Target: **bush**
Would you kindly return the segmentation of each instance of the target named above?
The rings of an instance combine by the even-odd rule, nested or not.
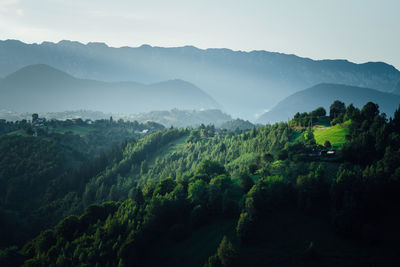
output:
[[[73,215],[70,215],[64,219],[57,225],[55,229],[56,235],[57,236],[64,239],[69,241],[73,240],[76,233],[80,231],[81,225],[79,220],[77,216]]]
[[[224,236],[217,250],[217,254],[222,266],[232,266],[234,262],[234,260],[238,257],[237,252],[234,248],[231,242],[229,241],[228,240],[226,236]]]
[[[246,173],[242,173],[239,178],[238,184],[241,189],[242,189],[244,193],[247,193],[251,188],[254,184],[254,183],[250,176]]]
[[[236,233],[238,237],[241,242],[244,242],[250,239],[250,234],[253,227],[253,221],[250,215],[246,212],[242,213],[241,212],[236,228]]]

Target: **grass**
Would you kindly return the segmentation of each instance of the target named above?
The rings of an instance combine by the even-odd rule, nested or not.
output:
[[[11,132],[7,133],[7,135],[14,136],[30,136],[32,135],[28,135],[24,130],[18,130]]]
[[[346,121],[341,124],[337,124],[334,126],[330,126],[329,118],[318,121],[318,122],[314,128],[313,126],[314,136],[317,144],[324,145],[325,141],[329,140],[332,146],[336,147],[340,147],[342,145],[347,142],[346,137],[349,131],[349,125],[351,124],[351,120]],[[306,134],[306,127],[302,127],[304,128],[297,129],[295,134],[291,137],[290,141],[293,143],[297,141],[302,135],[302,134]]]
[[[352,121],[350,120],[348,120],[343,123],[343,124],[347,126],[349,126],[350,125]]]
[[[280,160],[276,160],[270,164],[274,167],[276,167],[280,166],[280,165],[282,161]]]
[[[340,146],[344,144],[347,140],[346,139],[346,135],[347,135],[349,131],[348,127],[340,124],[337,124],[337,125],[330,127],[314,128],[314,136],[317,144],[322,145],[326,142],[324,141],[329,140],[332,146]]]

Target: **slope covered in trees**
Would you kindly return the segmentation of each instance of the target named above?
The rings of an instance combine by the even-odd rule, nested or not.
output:
[[[151,111],[146,113],[132,114],[110,113],[106,113],[98,111],[83,110],[56,112],[40,112],[39,115],[48,119],[63,120],[72,119],[93,120],[100,120],[112,117],[117,121],[121,119],[125,121],[136,121],[140,123],[155,122],[163,125],[166,127],[196,127],[202,124],[207,125],[212,124],[220,128],[225,122],[229,123],[232,119],[232,117],[217,109],[195,110],[185,110],[173,109],[168,111]],[[10,121],[20,121],[24,119],[30,119],[32,113],[22,113],[5,110],[0,110],[0,118]],[[250,129],[254,126],[248,127],[252,123],[246,122],[246,129]],[[230,128],[232,127],[227,127],[223,126],[223,128]],[[235,125],[235,127],[241,125]]]
[[[352,103],[355,107],[360,108],[368,102],[373,102],[379,104],[381,111],[387,114],[387,116],[392,116],[400,102],[400,96],[390,93],[386,93],[376,90],[367,88],[351,86],[340,84],[319,84],[312,87],[295,93],[287,97],[281,101],[269,111],[259,117],[258,122],[263,123],[269,123],[283,121],[287,121],[291,118],[298,112],[309,112],[319,107],[322,107],[328,110],[332,102],[339,99],[347,105]]]
[[[286,123],[271,125],[241,133],[215,131],[214,126],[204,126],[194,129],[173,129],[163,130],[125,144],[96,174],[84,179],[84,183],[71,184],[70,191],[74,193],[74,199],[58,209],[77,207],[70,215],[22,246],[3,249],[0,253],[2,265],[45,265],[160,266],[263,266],[267,265],[292,266],[338,266],[393,265],[397,258],[398,223],[397,204],[399,200],[400,181],[398,161],[400,156],[400,111],[396,111],[393,119],[388,120],[375,104],[369,102],[361,110],[350,106],[344,108],[345,116],[351,121],[347,142],[332,156],[315,153],[317,147],[311,130],[304,138],[296,138],[299,131]]]
[[[0,221],[1,227],[0,236],[1,246],[23,242],[41,229],[50,226],[76,207],[71,206],[67,207],[63,204],[71,201],[75,198],[70,188],[78,190],[88,178],[95,174],[117,157],[121,152],[119,147],[128,140],[135,140],[142,135],[141,130],[146,129],[152,131],[164,128],[154,123],[140,124],[136,122],[132,123],[112,122],[108,120],[99,120],[89,125],[81,120],[70,121],[45,121],[41,126],[25,121],[0,123],[0,181],[2,185],[0,189]]]

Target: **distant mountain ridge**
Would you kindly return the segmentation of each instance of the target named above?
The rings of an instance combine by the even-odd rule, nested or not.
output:
[[[213,125],[219,128],[222,124],[232,120],[232,117],[218,110],[213,109],[207,110],[195,111],[197,110],[180,110],[174,109],[169,111],[153,111],[146,113],[137,114],[129,116],[120,116],[125,120],[135,120],[142,123],[149,121],[157,122],[167,127],[171,127],[171,126],[180,128],[181,127],[197,127],[202,124],[207,125]]]
[[[99,120],[108,119],[111,117],[116,121],[122,119],[125,121],[137,121],[140,123],[145,123],[149,121],[156,122],[166,127],[196,127],[202,124],[207,125],[211,124],[217,127],[226,128],[221,126],[227,125],[225,123],[233,122],[232,117],[216,109],[202,110],[183,110],[173,109],[168,111],[153,111],[145,113],[135,114],[126,114],[106,113],[98,111],[85,110],[81,110],[57,112],[52,112],[38,113],[39,117],[49,120],[55,119],[58,120],[77,119],[79,118],[83,120]],[[10,111],[0,109],[0,119],[5,119],[8,121],[12,121],[31,120],[32,116],[32,113],[21,113]],[[248,129],[252,129],[255,125],[251,125]]]
[[[106,112],[130,114],[155,110],[169,110],[174,108],[183,109],[193,109],[198,110],[219,108],[220,106],[217,102],[199,88],[190,83],[180,80],[170,80],[147,85],[135,82],[104,82],[93,80],[79,79],[45,64],[39,64],[25,67],[9,75],[0,81],[0,108],[22,112],[58,112],[68,110],[78,110],[85,109]]]
[[[204,50],[191,46],[170,48],[156,47],[145,45],[135,48],[129,47],[113,48],[101,43],[89,43],[85,45],[79,42],[61,41],[57,43],[45,42],[41,44],[27,44],[14,40],[0,41],[0,76],[4,76],[28,65],[42,63],[47,64],[80,78],[110,81],[136,81],[142,83],[151,83],[178,78],[195,84],[204,90],[223,106],[227,112],[235,116],[254,120],[254,115],[270,108],[286,97],[296,92],[320,83],[337,83],[376,89],[385,92],[396,92],[396,86],[400,80],[400,72],[392,66],[381,62],[371,62],[363,64],[357,64],[342,60],[313,60],[292,55],[260,51],[243,52],[226,49],[208,49]]]
[[[394,94],[400,95],[400,80],[395,87],[393,91]]]
[[[270,123],[280,121],[287,121],[293,117],[298,112],[309,112],[319,107],[324,107],[329,115],[329,108],[333,101],[338,100],[343,101],[346,105],[353,103],[356,107],[361,108],[368,102],[373,102],[378,104],[381,112],[385,112],[388,117],[393,116],[394,111],[400,106],[400,96],[390,93],[381,92],[373,89],[350,86],[338,84],[320,84],[293,94],[280,102],[268,112],[264,113],[257,121],[261,123]]]

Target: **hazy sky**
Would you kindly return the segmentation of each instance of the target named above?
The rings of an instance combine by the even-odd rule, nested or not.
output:
[[[63,39],[75,40],[86,43],[92,41],[104,42],[111,46],[139,46],[146,43],[155,46],[174,46],[193,45],[201,48],[224,47],[236,50],[266,50],[294,54],[315,59],[332,58],[344,58],[359,63],[369,61],[385,61],[400,69],[400,0],[245,0],[241,1],[229,0],[95,0],[0,0],[0,39],[18,39],[29,43],[47,41],[56,42]]]

